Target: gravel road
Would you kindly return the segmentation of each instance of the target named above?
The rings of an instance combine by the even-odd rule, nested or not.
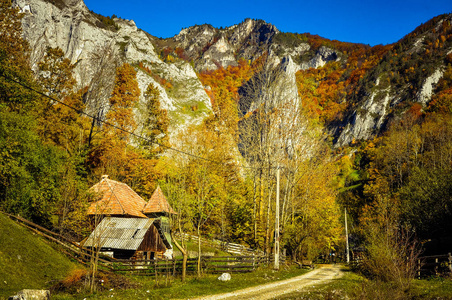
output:
[[[261,300],[268,299],[272,299],[279,296],[297,291],[301,291],[309,287],[324,283],[333,279],[338,278],[343,275],[340,265],[324,265],[319,268],[312,271],[306,274],[289,279],[270,283],[248,288],[227,293],[201,297],[193,300],[241,299],[257,299]]]

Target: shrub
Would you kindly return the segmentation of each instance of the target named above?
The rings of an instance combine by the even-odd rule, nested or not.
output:
[[[369,230],[367,238],[368,242],[366,248],[367,253],[363,261],[362,268],[365,274],[379,281],[394,284],[398,290],[406,292],[410,289],[411,283],[416,274],[416,262],[420,252],[420,248],[418,244],[409,232],[404,229],[394,229],[382,228],[376,225]]]

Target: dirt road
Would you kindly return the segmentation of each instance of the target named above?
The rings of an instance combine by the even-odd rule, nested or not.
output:
[[[281,295],[298,291],[321,284],[333,279],[338,278],[343,275],[340,269],[340,265],[325,265],[308,273],[300,276],[285,280],[266,284],[227,293],[201,297],[193,300],[241,299],[272,299]]]

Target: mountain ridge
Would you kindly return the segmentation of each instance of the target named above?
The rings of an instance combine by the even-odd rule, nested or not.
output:
[[[263,57],[270,68],[289,62],[290,68],[286,69],[289,80],[290,98],[302,98],[304,106],[313,108],[324,122],[337,146],[349,145],[353,140],[368,139],[383,132],[390,120],[402,112],[401,103],[419,103],[425,107],[434,94],[436,86],[444,74],[445,58],[452,51],[450,28],[441,24],[450,24],[451,15],[441,15],[420,26],[396,43],[384,46],[371,46],[325,39],[315,35],[280,32],[275,26],[262,20],[246,19],[239,24],[220,29],[208,24],[187,27],[171,38],[160,39],[137,28],[135,22],[114,17],[104,17],[91,12],[81,0],[15,0],[14,2],[26,15],[23,21],[24,35],[32,47],[31,62],[34,69],[48,47],[61,47],[76,66],[75,75],[80,87],[90,86],[87,97],[88,110],[95,114],[105,115],[109,108],[107,100],[111,92],[115,69],[120,62],[128,62],[135,66],[141,94],[140,103],[144,104],[143,93],[150,82],[159,90],[162,107],[168,110],[171,120],[172,131],[177,132],[188,125],[202,122],[212,111],[211,99],[197,74],[229,67],[238,67],[240,59],[251,63]],[[328,63],[337,63],[341,73],[339,78],[331,78],[331,73],[322,78],[311,78],[313,96],[304,94],[300,90],[307,85],[296,81],[296,73],[308,74],[312,69],[323,70]],[[338,88],[331,97],[323,95],[319,89],[328,82],[331,88]],[[412,66],[405,61],[419,62],[421,73],[407,74]],[[324,112],[332,108],[331,116],[323,117]],[[445,30],[444,35],[438,34],[437,29]],[[436,41],[441,41],[441,47],[435,45]],[[140,121],[140,114],[138,109],[136,115]]]

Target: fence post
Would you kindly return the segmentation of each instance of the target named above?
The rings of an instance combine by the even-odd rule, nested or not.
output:
[[[253,267],[253,270],[255,270],[255,256],[253,256],[253,265],[252,263]]]
[[[437,277],[439,273],[438,272],[438,267],[439,263],[438,262],[438,258],[435,258],[435,267],[434,272],[435,270],[435,274]]]
[[[158,258],[154,257],[154,265],[155,277],[156,285],[158,288],[158,278],[157,263],[157,259]]]
[[[418,259],[417,270],[418,279],[422,278],[421,277],[421,261],[422,260]]]
[[[450,252],[448,254],[448,266],[451,273],[452,273],[452,256]]]
[[[173,277],[177,276],[176,275],[176,261],[175,257],[172,258],[173,266]]]

